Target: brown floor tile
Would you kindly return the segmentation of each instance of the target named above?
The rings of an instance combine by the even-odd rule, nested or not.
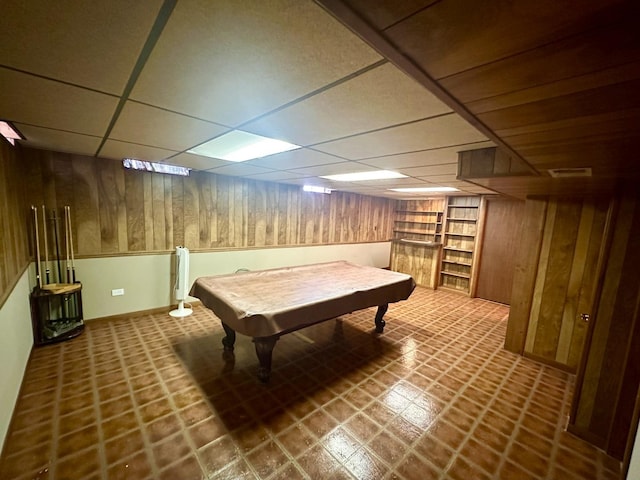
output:
[[[149,479],[153,477],[153,470],[145,452],[143,451],[135,455],[124,460],[119,460],[108,467],[107,474],[109,480],[136,480]]]
[[[64,478],[103,479],[212,478],[220,479],[379,478],[404,480],[437,478],[464,479],[490,478],[516,480],[526,478],[619,480],[620,463],[583,441],[564,431],[574,382],[573,376],[503,350],[508,307],[444,291],[434,291],[418,287],[408,301],[392,305],[384,335],[373,334],[374,309],[368,309],[308,328],[304,334],[313,344],[292,335],[283,336],[276,347],[271,382],[265,385],[255,379],[257,361],[251,340],[239,334],[233,359],[222,355],[220,322],[204,307],[196,307],[192,316],[177,321],[162,313],[88,322],[84,334],[71,341],[33,350],[0,463],[0,477],[19,480]]]
[[[442,472],[438,469],[429,463],[414,454],[410,453],[400,462],[395,471],[407,479],[414,479],[433,480],[442,478]]]
[[[133,430],[119,437],[107,440],[104,445],[104,449],[107,462],[110,464],[115,463],[122,459],[130,456],[144,449],[145,446],[143,438],[140,430]]]
[[[263,444],[246,456],[246,460],[253,468],[260,478],[266,478],[285,464],[288,460],[286,455],[277,443],[271,441]]]

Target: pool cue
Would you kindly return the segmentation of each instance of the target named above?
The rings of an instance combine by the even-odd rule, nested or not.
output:
[[[71,259],[72,275],[72,279],[73,283],[76,283],[75,265],[74,256],[74,252],[73,235],[71,225],[71,215],[70,206],[67,206],[69,219],[69,233],[70,245]]]
[[[37,209],[35,206],[31,206],[34,217],[35,236],[36,258],[36,277],[39,289],[41,289],[42,285],[41,273],[40,262],[39,237],[38,232],[38,216]]]
[[[60,259],[58,232],[57,223],[58,225],[57,210],[53,208],[53,214],[54,232],[56,252],[57,264],[58,275],[57,280],[58,278],[58,283],[62,283],[62,277]]]
[[[67,208],[65,205],[64,210],[64,217],[65,237],[66,259],[66,283],[71,283],[70,259],[69,246],[69,222]]]
[[[50,284],[50,272],[48,256],[48,241],[47,237],[46,214],[46,210],[44,205],[42,205],[43,223],[44,250],[45,258],[45,264],[44,262],[45,270],[46,284]]]

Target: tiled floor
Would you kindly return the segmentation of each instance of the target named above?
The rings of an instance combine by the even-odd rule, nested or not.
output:
[[[508,307],[451,293],[418,288],[408,301],[390,305],[384,335],[373,333],[374,309],[357,312],[284,337],[276,344],[271,382],[263,386],[255,377],[257,361],[250,338],[239,336],[234,359],[223,359],[221,326],[209,311],[199,306],[192,316],[177,320],[166,315],[148,315],[113,321],[89,321],[83,335],[71,341],[34,350],[0,465],[1,479],[200,479],[392,478],[405,479],[616,479],[619,463],[564,431],[572,388],[572,376],[502,351]]]

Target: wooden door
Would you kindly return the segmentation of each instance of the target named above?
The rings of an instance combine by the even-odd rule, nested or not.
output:
[[[509,322],[515,324],[522,322],[525,334],[523,352],[525,356],[574,372],[578,365],[583,349],[588,324],[581,319],[581,314],[591,314],[594,297],[595,280],[609,204],[607,199],[553,198],[546,200],[530,200],[534,203],[545,203],[547,208],[536,209],[541,219],[532,219],[527,225],[542,224],[542,232],[523,232],[523,237],[533,235],[538,242],[535,258],[527,259],[524,263],[531,267],[521,274],[530,277],[526,283],[534,290],[516,291],[524,282],[516,280],[514,290],[514,305],[518,308],[512,308]],[[524,302],[515,300],[516,294],[528,301],[526,308],[522,308]]]
[[[524,201],[497,198],[493,199],[487,198],[485,207],[484,231],[481,244],[475,296],[500,303],[510,304],[517,247],[520,236],[524,206]]]
[[[607,223],[604,260],[601,271],[595,274],[598,282],[593,314],[590,321],[585,350],[576,379],[575,391],[568,428],[573,433],[584,438],[602,448],[609,454],[621,460],[635,437],[635,426],[638,420],[634,416],[640,385],[640,284],[640,251],[637,240],[640,236],[640,196],[635,193],[621,199],[612,210],[611,221]]]

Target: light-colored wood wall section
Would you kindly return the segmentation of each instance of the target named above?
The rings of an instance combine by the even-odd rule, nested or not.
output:
[[[515,273],[512,295],[512,307],[506,341],[506,347],[547,363],[575,371],[578,365],[583,348],[587,326],[580,318],[581,313],[591,313],[596,272],[607,214],[610,204],[608,199],[553,198],[544,200],[528,199],[525,208],[523,253],[519,258]]]
[[[447,198],[447,203],[443,219],[443,250],[440,274],[440,286],[453,289],[470,294],[473,281],[475,252],[477,245],[477,235],[482,201],[480,196],[452,196]]]
[[[445,197],[437,198],[417,200],[398,200],[397,205],[394,229],[394,239],[405,239],[423,241],[441,242],[443,214],[445,207]]]
[[[446,202],[446,197],[438,197],[429,199],[399,200],[396,207],[394,229],[394,240],[391,247],[390,269],[411,275],[418,285],[437,289],[442,251],[442,238],[443,218]]]
[[[407,240],[394,240],[391,247],[391,270],[411,275],[414,279],[417,285],[437,289],[439,268],[441,252],[441,244],[431,244],[426,242]]]
[[[61,209],[66,205],[71,206],[73,231],[78,256],[92,256],[169,251],[179,244],[193,250],[206,249],[349,243],[386,241],[392,238],[395,207],[395,200],[334,191],[331,195],[303,192],[300,187],[219,175],[206,172],[191,172],[189,178],[124,169],[120,161],[23,148],[23,167],[29,180],[25,185],[27,201],[35,205],[45,205],[49,209]]]
[[[3,305],[30,261],[29,248],[29,243],[33,241],[31,237],[32,228],[23,189],[24,182],[30,181],[29,177],[25,177],[19,156],[19,147],[13,147],[4,139],[0,137],[0,243],[1,247],[0,252],[0,307]]]

